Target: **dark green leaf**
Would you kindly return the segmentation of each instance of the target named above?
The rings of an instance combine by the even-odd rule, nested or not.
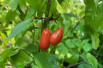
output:
[[[13,20],[15,19],[15,18],[18,14],[17,15],[16,11],[9,10],[6,16],[6,20],[8,23]]]
[[[65,0],[57,0],[60,4]]]
[[[25,13],[27,9],[25,0],[19,0],[19,4],[22,11]]]
[[[103,65],[101,64],[99,64],[99,68],[103,68]]]

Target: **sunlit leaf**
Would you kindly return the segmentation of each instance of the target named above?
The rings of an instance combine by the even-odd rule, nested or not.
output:
[[[83,48],[85,52],[89,52],[91,50],[92,46],[88,43],[84,44]]]
[[[89,62],[94,68],[98,68],[98,62],[96,58],[92,55],[89,53],[87,53],[87,58]]]
[[[26,62],[30,62],[30,58],[28,54],[22,50],[21,49],[18,53],[10,57],[10,60],[13,65],[19,64],[23,63],[22,64]]]
[[[12,11],[16,10],[17,7],[19,2],[18,0],[10,0],[10,2],[9,3],[12,10]]]
[[[9,57],[10,57],[14,50],[13,48],[8,48],[10,49],[5,49],[0,56],[0,66],[4,65]]]
[[[95,33],[91,35],[92,43],[94,49],[97,49],[99,46],[99,34],[97,33]]]

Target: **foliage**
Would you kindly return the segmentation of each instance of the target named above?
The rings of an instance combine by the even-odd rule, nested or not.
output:
[[[103,53],[102,55],[103,47],[103,18],[103,2],[100,0],[84,0],[84,3],[80,0],[0,0],[0,68],[4,68],[9,65],[14,68],[49,68],[73,68],[71,67],[78,68],[103,68]],[[50,30],[52,34],[55,30],[56,30],[60,28],[64,28],[64,32],[63,37],[60,43],[55,46],[50,45],[50,47],[46,50],[40,49],[39,44],[41,33],[45,28]]]

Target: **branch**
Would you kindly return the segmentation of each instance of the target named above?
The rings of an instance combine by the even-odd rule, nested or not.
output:
[[[46,13],[45,17],[48,17],[51,5],[51,1],[53,0],[48,0],[47,7],[46,12],[47,10],[47,15]]]
[[[50,16],[52,17],[33,17],[36,19],[43,20],[44,19],[49,21],[54,20],[57,24],[56,20],[60,17],[61,14],[59,14],[55,17]]]
[[[7,48],[1,36],[0,35],[0,39],[6,48]]]

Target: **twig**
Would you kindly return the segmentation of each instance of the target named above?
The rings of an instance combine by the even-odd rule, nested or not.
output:
[[[23,49],[19,49],[22,50],[26,53],[34,60],[34,58],[26,51]]]
[[[98,58],[99,55],[103,47],[103,45],[101,46],[100,47],[100,48],[97,54],[96,58]]]
[[[7,48],[1,36],[0,35],[0,39],[6,48]]]
[[[77,22],[77,23],[71,31],[72,33],[76,27],[81,23],[79,22]]]
[[[51,5],[51,1],[53,0],[48,0],[47,7],[46,12],[47,10],[47,15],[46,13],[45,17],[48,17]]]
[[[34,64],[35,64],[34,58],[26,51],[23,49],[19,49],[22,50],[30,56],[33,60]]]
[[[33,42],[34,44],[34,39],[35,29],[33,29],[32,33],[33,35]],[[34,24],[33,23],[33,28],[34,28]]]
[[[52,17],[35,17],[33,18],[41,20],[44,19],[49,21],[53,20],[57,23],[56,21],[60,16],[62,14],[59,14],[55,17],[50,16]]]
[[[80,62],[76,64],[66,67],[66,68],[70,68],[83,63],[87,63],[84,61],[82,62]]]
[[[82,19],[78,22],[77,23],[71,31],[72,32],[73,32],[75,28],[79,25],[81,20],[85,18],[83,16]]]

